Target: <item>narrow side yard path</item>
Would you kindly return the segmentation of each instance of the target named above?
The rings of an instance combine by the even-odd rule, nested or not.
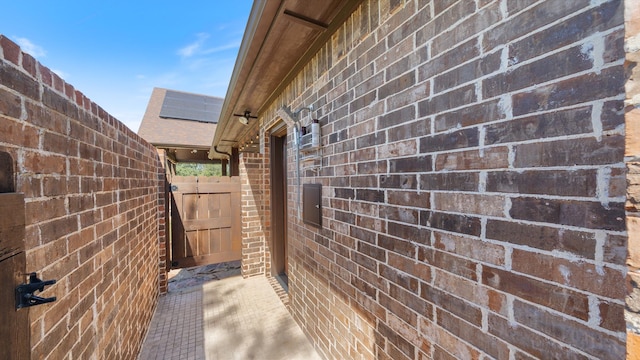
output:
[[[202,314],[202,287],[183,293],[171,293],[160,297],[158,305],[139,356],[139,360],[162,360],[166,359],[187,360],[205,359]]]
[[[201,283],[186,281],[187,287],[176,287],[166,295],[161,297],[138,360],[174,359],[185,360],[191,359],[224,360],[248,359],[283,360],[320,360],[320,358],[291,316],[274,288],[278,286],[275,280],[262,277],[244,279],[238,275]],[[193,275],[202,272],[190,270]],[[182,278],[187,279],[183,272]]]
[[[320,358],[281,301],[266,277],[256,277],[245,279],[235,277],[203,285],[204,339],[206,358],[210,360],[226,359],[233,360],[257,359],[274,360],[320,360]]]

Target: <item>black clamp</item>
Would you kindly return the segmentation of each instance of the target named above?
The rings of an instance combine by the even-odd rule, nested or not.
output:
[[[33,306],[56,301],[56,297],[45,298],[34,295],[34,291],[43,291],[45,286],[56,284],[56,280],[51,280],[43,281],[38,278],[37,277],[35,272],[29,274],[29,283],[20,285],[15,289],[16,305],[16,309]]]

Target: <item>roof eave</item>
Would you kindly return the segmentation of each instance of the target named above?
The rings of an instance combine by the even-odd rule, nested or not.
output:
[[[271,63],[272,58],[265,58],[259,59],[272,28],[284,22],[291,22],[291,16],[281,16],[288,15],[286,7],[296,0],[256,0],[253,6],[229,85],[211,147],[210,154],[216,146],[223,151],[230,151],[230,147],[238,147],[240,141],[249,134],[256,134],[259,121],[252,121],[247,125],[238,130],[238,125],[233,124],[235,133],[231,131],[231,122],[236,120],[233,116],[234,111],[250,110],[252,114],[260,116],[262,111],[274,101],[278,95],[294,78],[330,38],[333,34],[360,4],[364,0],[355,0],[341,1],[338,9],[330,2],[319,2],[314,5],[325,4],[323,10],[333,12],[331,21],[324,26],[306,22],[306,26],[313,29],[315,38],[305,46],[292,49],[291,53],[279,52],[277,56],[297,59],[294,65],[287,68],[282,77],[272,80],[268,83],[261,82],[264,87],[261,100],[252,102],[250,108],[240,109],[244,104],[239,103],[241,97],[251,98],[245,94],[255,89],[247,89],[247,83],[260,76],[254,68],[258,62],[263,66],[265,62]],[[286,34],[295,40],[296,35],[300,39],[306,36],[293,32]]]
[[[262,19],[266,7],[270,0],[255,0],[250,13],[244,35],[234,67],[220,115],[212,143],[209,151],[210,157],[217,152],[216,147],[219,143],[233,113],[231,106],[231,99],[237,96],[238,80],[246,62],[249,61],[253,62],[258,55],[258,51],[253,51],[250,59],[249,52],[250,48],[255,48],[255,38],[258,31],[258,26]],[[264,37],[266,37],[266,32],[262,32],[260,43],[264,42]]]

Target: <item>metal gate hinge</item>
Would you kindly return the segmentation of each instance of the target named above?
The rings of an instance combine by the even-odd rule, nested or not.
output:
[[[50,280],[42,281],[37,277],[35,272],[29,274],[29,284],[22,284],[16,287],[15,291],[16,305],[16,309],[33,306],[56,301],[56,297],[44,298],[33,294],[36,291],[43,292],[45,286],[56,284],[56,280]]]

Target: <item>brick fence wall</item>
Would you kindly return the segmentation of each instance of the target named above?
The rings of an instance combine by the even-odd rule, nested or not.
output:
[[[628,51],[626,58],[628,62],[627,66],[631,71],[630,77],[627,82],[625,127],[626,131],[626,145],[625,154],[627,162],[627,227],[629,239],[628,265],[629,269],[628,275],[629,293],[627,300],[626,314],[628,323],[627,344],[628,353],[634,355],[628,359],[640,359],[640,215],[640,205],[639,201],[640,189],[640,105],[638,81],[640,77],[640,69],[636,66],[640,59],[640,4],[636,1],[625,1],[625,47]]]
[[[302,182],[323,184],[323,230],[304,225],[295,215],[289,218],[291,312],[326,358],[424,359],[480,358],[484,356],[503,359],[548,358],[625,358],[625,289],[627,242],[625,223],[624,24],[623,0],[471,1],[366,0],[260,118],[264,130],[280,120],[277,113],[283,106],[298,107],[313,105],[322,127],[323,158],[320,172],[304,170]],[[289,209],[296,209],[298,196],[295,178],[289,177]],[[267,167],[248,181],[256,184],[266,177]],[[291,153],[294,147],[291,126],[288,143]],[[294,155],[289,157],[289,169],[295,169]]]
[[[6,37],[0,36],[0,150],[10,153],[16,162],[17,191],[24,193],[26,202],[26,245],[27,271],[34,271],[44,279],[56,279],[57,283],[46,290],[46,296],[57,296],[57,302],[30,308],[32,359],[93,358],[126,359],[136,358],[159,295],[159,279],[164,267],[159,255],[165,241],[164,206],[164,171],[154,148],[57,75],[20,49]]]

